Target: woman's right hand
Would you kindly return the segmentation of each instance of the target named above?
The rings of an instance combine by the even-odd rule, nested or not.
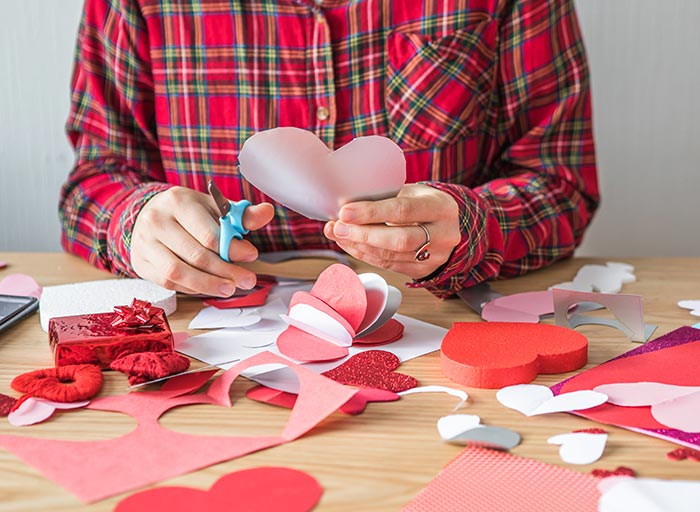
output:
[[[131,244],[131,264],[139,276],[169,289],[184,293],[228,297],[238,288],[251,289],[256,285],[256,273],[219,258],[218,252],[219,222],[219,211],[210,195],[182,187],[173,187],[157,194],[147,202],[138,215],[133,230]],[[269,223],[274,215],[273,206],[267,202],[247,207],[243,216],[243,227],[250,230],[257,230]],[[233,262],[251,262],[258,258],[258,251],[249,241],[232,239],[229,251],[229,259]]]

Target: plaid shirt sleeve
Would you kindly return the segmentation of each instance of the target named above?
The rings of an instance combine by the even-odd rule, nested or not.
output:
[[[488,177],[482,185],[471,188],[458,184],[431,182],[426,183],[451,195],[460,206],[461,241],[455,248],[449,261],[436,273],[409,286],[427,288],[439,297],[446,297],[462,289],[489,279],[520,275],[572,255],[596,209],[599,201],[592,127],[589,76],[583,43],[572,0],[510,2],[500,24],[497,87],[494,93],[498,113],[492,124],[494,134],[487,149],[494,156],[489,158]]]
[[[96,266],[117,274],[134,275],[129,259],[131,232],[140,208],[156,193],[170,187],[165,182],[154,125],[153,86],[150,71],[147,36],[139,13],[131,2],[122,2],[118,10],[112,7],[117,3],[87,1],[79,29],[72,86],[72,106],[67,125],[68,136],[76,151],[75,166],[61,192],[59,214],[63,228],[62,243],[65,250],[77,254]]]

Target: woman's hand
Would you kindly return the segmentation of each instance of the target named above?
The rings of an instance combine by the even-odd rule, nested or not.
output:
[[[131,245],[131,263],[136,273],[141,277],[152,281],[168,289],[191,294],[197,293],[215,296],[230,297],[237,288],[250,289],[256,285],[255,273],[234,264],[226,262],[218,256],[219,211],[210,195],[182,187],[173,187],[156,195],[147,202],[138,215],[133,229]],[[255,231],[270,222],[274,214],[272,205],[267,203],[247,207],[243,216],[243,227]],[[228,255],[232,262],[248,262],[256,260],[259,252],[249,241],[232,239]]]
[[[459,222],[459,209],[455,200],[446,193],[425,185],[411,184],[403,187],[396,198],[377,201],[360,201],[345,205],[340,211],[338,221],[329,221],[324,228],[324,234],[339,245],[345,252],[372,265],[401,273],[415,279],[430,275],[447,261],[461,237]],[[424,226],[430,234],[429,258],[423,261],[416,261],[416,252],[426,241],[426,234],[419,224]]]

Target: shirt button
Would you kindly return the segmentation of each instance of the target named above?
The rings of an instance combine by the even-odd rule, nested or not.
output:
[[[318,12],[315,16],[316,21],[321,24],[324,23],[325,23],[325,18],[322,13]]]
[[[317,113],[317,119],[321,121],[324,121],[328,119],[330,115],[330,112],[328,108],[324,106],[322,106],[318,108]]]

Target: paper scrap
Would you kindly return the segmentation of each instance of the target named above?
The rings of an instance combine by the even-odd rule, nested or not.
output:
[[[398,393],[401,396],[419,393],[445,393],[458,398],[462,401],[453,409],[455,410],[459,409],[468,399],[468,395],[465,391],[440,385],[430,385],[428,386],[424,386],[412,388]]]
[[[210,512],[228,512],[232,510],[246,510],[251,511],[276,510],[284,502],[284,510],[290,512],[310,512],[320,500],[323,490],[318,481],[305,472],[285,467],[257,467],[229,473],[218,479],[208,491],[187,487],[159,487],[139,492],[120,501],[114,510],[116,512],[134,512],[153,511],[186,512],[199,510]]]
[[[569,318],[569,310],[572,305],[582,302],[593,302],[603,305],[614,315],[618,322],[614,324],[606,323],[606,325],[613,325],[623,332],[632,341],[643,342],[647,340],[647,333],[649,337],[655,328],[650,330],[645,326],[642,299],[640,295],[618,294],[609,294],[560,289],[554,287],[552,291],[554,302],[554,318],[557,325],[573,328]],[[584,320],[590,318],[580,315],[578,319],[578,325]],[[604,323],[599,321],[595,322],[591,319],[591,323]]]
[[[256,133],[245,142],[238,156],[240,172],[250,183],[272,199],[310,219],[327,221],[338,218],[340,208],[345,204],[360,200],[377,200],[396,196],[406,181],[405,159],[401,148],[389,138],[374,135],[356,138],[336,151],[332,151],[312,132],[292,127],[281,127]]]
[[[604,433],[571,432],[550,437],[547,442],[551,444],[560,446],[559,455],[563,461],[570,464],[583,465],[591,464],[599,460],[603,454],[607,440],[608,435]]]
[[[667,480],[640,478],[617,477],[606,479],[601,483],[602,493],[599,503],[599,512],[697,512],[700,501],[700,482],[694,481]]]
[[[260,316],[250,313],[244,313],[242,309],[238,308],[221,309],[213,306],[209,306],[204,308],[193,318],[187,329],[208,329],[229,328],[250,326],[257,323],[261,320]]]
[[[622,285],[635,282],[634,267],[625,263],[609,262],[604,266],[595,264],[584,265],[580,268],[572,282],[561,283],[554,285],[549,289],[556,288],[588,292],[596,292],[612,294],[618,293],[622,290]]]
[[[520,435],[510,429],[481,425],[479,416],[464,414],[454,414],[439,418],[437,425],[438,431],[443,440],[456,444],[485,447],[495,449],[508,450],[517,446],[520,442]]]
[[[694,316],[700,316],[700,300],[683,300],[678,302],[678,306],[684,309],[690,310],[690,314]]]
[[[527,416],[532,416],[557,412],[568,412],[589,409],[607,402],[607,396],[598,392],[586,390],[560,394],[555,397],[549,387],[531,384],[520,384],[503,388],[497,392],[496,397],[499,402],[506,407],[516,410]]]
[[[37,298],[40,298],[42,294],[42,287],[30,276],[23,274],[11,274],[0,280],[0,295],[29,296]]]
[[[514,322],[537,323],[540,321],[540,316],[553,313],[554,309],[553,300],[551,291],[536,291],[520,293],[501,297],[484,304],[481,315],[484,320],[492,322]]]

